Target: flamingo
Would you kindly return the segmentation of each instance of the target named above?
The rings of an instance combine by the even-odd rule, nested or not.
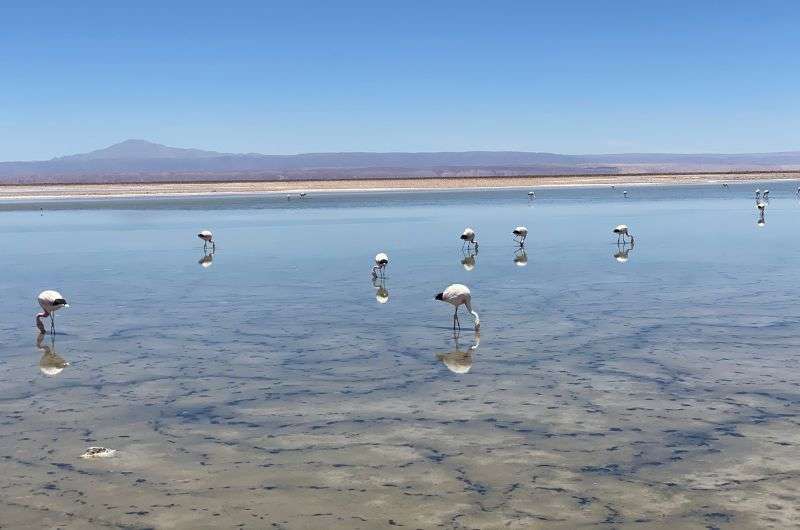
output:
[[[727,183],[723,183],[723,187],[724,189],[728,189],[728,185]]]
[[[613,233],[618,234],[618,245],[620,242],[620,240],[624,242],[626,236],[630,238],[631,243],[633,243],[634,239],[632,235],[629,233],[629,229],[627,225],[622,224],[617,226],[613,229]]]
[[[758,188],[755,192],[755,198],[757,202],[761,197],[761,190],[759,189]]]
[[[518,226],[511,232],[514,236],[515,241],[521,246],[523,246],[525,241],[528,234],[528,229],[523,226]]]
[[[51,333],[55,335],[54,312],[60,309],[69,306],[64,298],[59,292],[52,290],[45,290],[38,295],[38,302],[44,311],[36,315],[36,323],[37,327],[41,333],[46,333],[46,329],[40,319],[50,317],[51,325]]]
[[[628,194],[627,190],[623,190],[623,195],[626,199]]]
[[[769,190],[765,190],[763,193],[763,197],[764,201],[768,203],[769,201]]]
[[[380,272],[380,277],[383,278],[385,273],[385,269],[389,262],[389,256],[385,253],[381,252],[374,257],[375,265],[372,270],[372,275],[374,279],[378,277]]]
[[[800,197],[800,187],[798,187],[796,192],[796,196],[799,197]]]
[[[471,228],[467,227],[459,238],[467,244],[474,244],[476,251],[478,248],[478,243],[475,239],[475,231]]]
[[[435,300],[447,302],[455,307],[453,319],[453,329],[461,329],[458,317],[458,309],[460,305],[464,305],[474,318],[474,328],[477,333],[480,327],[480,321],[478,313],[473,310],[471,306],[471,291],[465,285],[459,284],[452,284],[443,291],[439,293],[435,296]]]
[[[306,197],[307,193],[305,192],[301,192],[300,191],[299,196],[301,199]]]
[[[204,241],[204,249],[206,249],[208,243],[212,243],[212,252],[215,251],[215,243],[213,240],[213,235],[211,231],[207,230],[203,230],[197,234],[199,238]]]
[[[533,191],[529,191],[527,195],[528,195],[529,200],[535,199],[535,192]],[[800,191],[800,188],[799,189]]]

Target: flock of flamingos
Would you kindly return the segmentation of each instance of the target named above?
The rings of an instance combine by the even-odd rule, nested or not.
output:
[[[439,357],[451,371],[458,373],[467,373],[471,366],[471,352],[480,344],[480,317],[472,307],[471,290],[463,284],[452,284],[434,296],[435,300],[446,302],[454,307],[453,320],[453,329],[456,342],[456,351]],[[52,347],[43,343],[43,338],[47,332],[42,319],[50,318],[50,336],[55,337],[55,321],[54,314],[60,309],[70,307],[66,299],[60,292],[53,290],[45,290],[38,295],[38,302],[43,312],[36,314],[36,325],[40,332],[36,346],[46,352],[39,366],[45,374],[54,375],[60,372],[68,363],[59,357],[52,351]],[[458,333],[461,329],[458,312],[462,304],[474,320],[475,344],[465,352],[458,351]],[[377,299],[379,303],[386,303],[389,297],[384,284],[386,269],[390,261],[389,256],[383,251],[375,256],[372,271],[373,284],[378,288]],[[618,253],[613,255],[616,260],[623,263],[627,261],[629,251],[633,248],[634,238],[627,225],[621,224],[613,228],[612,232],[617,235]],[[462,263],[466,270],[470,270],[474,267],[478,246],[475,229],[467,227],[461,235],[462,248],[466,256]],[[199,263],[204,267],[210,267],[216,247],[213,233],[208,230],[203,230],[196,235],[203,241],[204,256]],[[511,231],[519,253],[514,262],[519,266],[523,266],[528,262],[524,249],[528,231],[526,226],[517,226]],[[769,203],[769,190],[755,190],[755,203],[759,214],[757,225],[763,227],[766,208]],[[85,458],[103,458],[113,456],[117,451],[101,447],[91,447],[80,457]],[[528,192],[529,201],[535,199],[535,192]],[[800,186],[795,196],[800,200]],[[627,191],[623,191],[623,198],[628,196]],[[727,183],[723,183],[724,188],[728,188]],[[210,244],[211,252],[207,252]]]
[[[463,305],[474,320],[474,328],[477,333],[480,328],[480,319],[478,313],[472,309],[470,288],[462,284],[453,284],[434,296],[435,300],[443,301],[454,306],[453,329],[460,330],[460,322],[458,316],[458,308]],[[64,296],[54,290],[45,290],[38,295],[38,302],[43,312],[36,314],[36,325],[42,334],[47,333],[42,319],[50,318],[51,333],[55,335],[55,312],[69,306]],[[627,261],[627,252],[633,247],[634,239],[627,225],[620,224],[611,231],[618,236],[617,243],[631,242],[630,248],[620,250],[614,257],[621,262]],[[372,271],[373,280],[385,278],[385,271],[389,263],[389,256],[382,251],[375,256]],[[763,227],[766,207],[769,203],[769,189],[762,192],[758,188],[755,192],[756,207],[759,212],[758,225]],[[212,247],[212,254],[207,254],[199,262],[205,267],[211,264],[211,256],[216,248],[213,233],[208,230],[203,230],[196,235],[204,242],[204,252],[210,243]],[[471,228],[467,227],[460,236],[462,245],[477,252],[479,244],[476,238],[476,232]],[[511,231],[515,241],[522,250],[529,231],[525,226],[518,226]],[[378,302],[385,303],[389,297],[378,293]],[[463,262],[466,269],[474,265],[474,256],[472,264],[468,263],[468,258]],[[530,201],[535,199],[535,192],[531,191],[527,193]],[[800,199],[800,187],[797,187],[796,197]],[[623,196],[627,198],[628,192],[623,190]],[[727,189],[729,184],[723,182],[723,187]],[[526,263],[519,260],[518,264]],[[306,197],[303,192],[300,197]]]

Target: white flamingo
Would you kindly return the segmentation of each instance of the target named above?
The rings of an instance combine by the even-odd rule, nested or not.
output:
[[[461,329],[458,317],[458,310],[459,306],[464,305],[468,311],[472,314],[474,321],[475,331],[478,332],[480,327],[480,321],[478,313],[473,310],[471,306],[471,292],[467,286],[460,284],[452,284],[443,291],[439,293],[435,296],[435,300],[439,300],[453,305],[455,309],[453,319],[453,329]]]
[[[760,200],[761,196],[761,190],[759,189],[758,188],[755,192],[755,197],[756,201]]]
[[[515,241],[521,246],[523,246],[525,241],[528,234],[528,229],[523,226],[518,226],[511,232],[514,236]]]
[[[528,195],[529,200],[535,199],[535,192],[533,191],[529,191],[527,195]]]
[[[373,279],[377,278],[380,275],[381,278],[385,277],[385,269],[389,262],[389,256],[385,253],[382,252],[377,254],[374,258],[375,264],[372,269],[372,273]]]
[[[613,233],[618,235],[618,245],[622,240],[624,243],[626,236],[631,239],[629,240],[633,243],[634,239],[632,235],[630,234],[628,226],[623,224],[620,224],[613,229]]]
[[[65,307],[69,307],[64,297],[59,292],[52,290],[45,290],[38,295],[38,303],[44,311],[36,315],[36,323],[37,327],[41,333],[47,333],[41,319],[50,317],[51,325],[51,333],[55,335],[54,312]]]
[[[208,248],[207,247],[208,243],[211,243],[212,247],[212,252],[215,251],[215,243],[213,239],[213,233],[208,230],[203,230],[197,234],[200,239],[204,241],[204,249]]]
[[[467,227],[463,232],[460,238],[464,243],[468,244],[474,244],[476,251],[478,248],[478,243],[475,239],[475,231],[471,228]]]
[[[628,194],[627,190],[623,190],[623,195],[626,199]]]
[[[763,197],[764,201],[768,203],[769,201],[769,190],[765,190],[763,193]]]

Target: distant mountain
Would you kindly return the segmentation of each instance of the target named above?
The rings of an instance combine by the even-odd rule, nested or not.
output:
[[[337,179],[357,178],[494,176],[701,171],[800,170],[800,151],[746,154],[673,154],[651,153],[585,155],[568,155],[538,152],[492,151],[397,153],[348,152],[340,153],[314,153],[285,155],[238,154],[171,147],[142,140],[128,140],[88,153],[60,157],[45,161],[15,162],[0,162],[0,183],[116,182],[125,181],[143,182],[166,181]]]
[[[210,158],[224,156],[223,153],[193,149],[175,148],[138,139],[129,139],[105,148],[86,153],[66,156],[53,159],[58,161],[81,160],[100,160],[171,159],[185,159]]]

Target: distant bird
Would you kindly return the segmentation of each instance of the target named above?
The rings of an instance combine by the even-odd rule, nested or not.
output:
[[[528,263],[528,257],[526,251],[521,246],[515,253],[514,258],[514,262],[517,267],[525,267]]]
[[[305,198],[307,194],[306,192],[300,192],[299,195],[300,198]]]
[[[528,229],[523,226],[518,226],[511,232],[514,236],[515,241],[521,246],[523,246],[525,241],[528,234]]]
[[[796,192],[796,196],[799,197],[800,197],[800,187],[798,187]]]
[[[768,203],[769,201],[769,190],[765,190],[763,193],[763,197],[764,201]]]
[[[628,192],[625,190],[623,190],[623,195],[626,199],[627,198]]]
[[[758,188],[755,192],[755,198],[757,202],[761,197],[761,190],[759,189]]]
[[[476,235],[474,229],[467,227],[463,232],[460,238],[464,243],[468,244],[474,244],[476,251],[478,247],[478,243],[475,239]]]
[[[763,213],[764,212],[766,207],[766,203],[760,200],[758,202],[757,200],[756,206],[759,211]]]
[[[529,200],[534,199],[535,199],[535,193],[534,191],[530,191],[527,193]],[[800,191],[800,188],[799,189]]]
[[[728,189],[728,184],[726,183],[721,184],[723,185],[723,188]]]
[[[618,234],[618,245],[622,240],[624,243],[626,236],[630,239],[631,243],[633,243],[634,239],[632,235],[630,234],[629,229],[627,225],[622,224],[617,226],[613,229],[613,233]]]
[[[480,322],[479,315],[471,308],[471,293],[468,287],[461,284],[452,284],[443,291],[439,293],[435,296],[435,300],[447,302],[455,307],[453,319],[453,329],[461,329],[458,317],[458,309],[460,305],[464,305],[474,318],[475,331],[478,332],[480,327]]]
[[[208,248],[207,247],[208,243],[212,243],[212,252],[215,251],[215,243],[213,240],[213,235],[211,231],[207,230],[203,230],[197,234],[199,238],[204,241],[204,249]]]
[[[387,254],[382,252],[377,254],[374,258],[375,264],[372,269],[372,273],[373,279],[377,278],[379,274],[382,279],[385,274],[385,269],[389,262],[389,258]]]
[[[47,290],[42,292],[38,296],[38,302],[43,310],[43,312],[36,315],[36,323],[37,327],[41,333],[46,333],[46,329],[40,319],[50,317],[51,325],[51,333],[55,335],[54,312],[60,309],[69,306],[64,298],[59,292],[52,290]]]

